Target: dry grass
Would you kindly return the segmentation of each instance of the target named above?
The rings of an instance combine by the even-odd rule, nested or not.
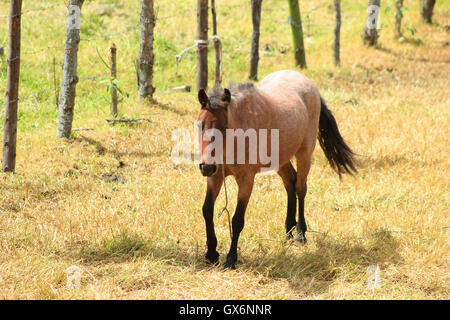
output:
[[[53,51],[23,56],[21,94],[28,97],[22,101],[18,137],[17,168],[15,175],[0,173],[0,298],[13,299],[400,299],[449,299],[449,204],[449,71],[448,4],[437,3],[435,17],[438,25],[428,26],[420,24],[416,3],[407,12],[406,23],[415,25],[417,32],[413,39],[398,44],[392,37],[392,25],[383,29],[379,50],[362,48],[359,37],[366,1],[343,1],[342,68],[332,67],[332,26],[312,26],[313,37],[308,45],[306,74],[315,82],[338,120],[343,136],[360,156],[361,170],[355,178],[345,177],[341,183],[327,163],[320,148],[315,152],[306,204],[306,217],[310,230],[308,246],[296,247],[277,240],[283,239],[286,198],[280,179],[275,176],[258,176],[240,242],[238,270],[225,272],[204,263],[205,233],[201,208],[206,185],[195,165],[174,165],[168,157],[174,144],[170,139],[174,128],[191,128],[198,112],[195,94],[155,94],[156,104],[137,106],[133,62],[137,46],[137,31],[114,40],[119,46],[119,78],[130,95],[120,106],[122,116],[151,118],[151,123],[109,126],[104,120],[109,112],[104,87],[94,82],[79,82],[75,127],[94,127],[96,131],[76,132],[71,140],[57,140],[52,93],[38,97],[31,93],[52,83],[51,62]],[[158,21],[156,81],[157,91],[193,82],[195,58],[191,52],[177,68],[173,57],[194,40],[194,0],[181,2],[187,13]],[[224,38],[225,79],[246,80],[250,30],[248,2],[243,10],[236,0],[219,10],[219,27]],[[260,75],[293,66],[288,25],[282,23],[288,14],[286,2],[265,1],[263,8],[262,52]],[[64,10],[54,8],[55,22],[40,16],[31,21],[24,15],[24,51],[52,45],[63,38]],[[82,77],[106,72],[95,51],[96,45],[105,53],[110,39],[82,43],[80,71]],[[137,23],[135,1],[122,1],[115,21],[106,14],[102,16],[103,30],[108,33],[118,32]],[[226,216],[215,220],[222,261],[230,243]],[[76,264],[83,270],[80,290],[66,289],[66,268]],[[366,287],[366,268],[371,265],[380,265],[382,287],[373,291]],[[326,6],[310,13],[311,22],[332,21],[332,8]],[[99,3],[87,2],[83,9],[87,20],[93,18],[109,1]],[[126,179],[125,183],[103,182],[100,176],[111,172]],[[160,4],[159,16],[174,16],[176,4]],[[236,184],[229,179],[231,207],[235,206]],[[38,23],[46,32],[33,33],[33,23]],[[4,71],[0,76],[0,90],[4,91]],[[0,34],[5,34],[6,23],[1,19]],[[0,1],[1,12],[6,12],[7,1]],[[303,3],[305,13],[316,5]],[[223,207],[224,199],[221,194],[216,209]],[[2,125],[4,100],[0,104]]]

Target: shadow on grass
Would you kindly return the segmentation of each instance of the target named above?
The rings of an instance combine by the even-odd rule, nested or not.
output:
[[[159,238],[151,239],[146,239],[134,232],[124,231],[117,235],[102,239],[94,243],[81,243],[60,253],[64,256],[72,260],[77,260],[86,265],[130,262],[138,258],[147,258],[157,260],[161,260],[174,265],[200,265],[199,268],[207,266],[203,263],[203,248],[193,248],[185,249],[176,241],[169,239],[163,239]]]
[[[95,147],[97,153],[100,155],[110,154],[117,158],[119,158],[123,156],[127,156],[143,158],[146,157],[164,156],[167,154],[162,151],[155,152],[131,151],[123,152],[115,150],[116,149],[111,150],[106,148],[100,141],[81,135],[73,140],[80,142],[84,141]]]
[[[269,277],[276,279],[286,279],[294,290],[305,295],[316,295],[325,293],[337,278],[360,279],[362,274],[365,275],[367,267],[371,265],[380,265],[380,267],[385,263],[397,263],[403,261],[397,250],[399,246],[394,237],[388,232],[380,232],[365,240],[337,240],[330,237],[318,236],[314,239],[315,250],[311,252],[297,253],[296,249],[303,250],[295,247],[269,254],[255,255],[245,258],[242,267],[255,270],[259,273],[269,272]]]
[[[442,60],[432,59],[421,57],[409,57],[395,51],[389,48],[378,46],[376,50],[389,54],[397,58],[399,58],[415,62],[434,63],[449,63],[450,61],[450,60]],[[418,46],[422,44],[421,40],[405,38],[404,43],[411,44],[415,46]]]
[[[339,278],[345,278],[351,281],[360,281],[361,275],[365,275],[367,267],[371,265],[377,265],[381,267],[386,263],[398,263],[403,260],[397,250],[399,246],[397,240],[388,232],[377,232],[367,239],[361,240],[338,240],[323,235],[311,237],[314,251],[302,252],[302,248],[285,245],[273,250],[259,250],[241,253],[237,265],[238,270],[254,273],[259,275],[263,274],[274,280],[285,279],[294,290],[304,295],[317,295],[326,292],[331,285]],[[167,266],[188,267],[194,272],[209,269],[220,270],[220,266],[213,267],[205,262],[204,256],[205,250],[204,246],[180,245],[177,241],[160,239],[154,240],[146,240],[137,234],[128,232],[121,233],[91,245],[85,244],[64,253],[65,257],[72,261],[76,260],[85,265],[101,265],[113,263],[117,264],[131,262],[139,258],[157,261]],[[225,258],[223,254],[221,261]]]
[[[162,110],[172,112],[182,116],[185,116],[189,114],[189,112],[187,111],[179,110],[170,105],[166,104],[164,104],[155,100],[152,100],[151,103],[152,103],[152,107],[156,107]]]

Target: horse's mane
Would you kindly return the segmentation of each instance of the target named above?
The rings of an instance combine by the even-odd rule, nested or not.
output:
[[[236,100],[237,105],[239,105],[239,102],[248,95],[256,91],[256,88],[252,82],[246,82],[244,83],[229,83],[227,89],[229,89],[233,98]],[[224,89],[220,87],[216,87],[207,93],[210,100],[212,109],[219,109],[223,108],[223,104],[219,102],[224,92]]]

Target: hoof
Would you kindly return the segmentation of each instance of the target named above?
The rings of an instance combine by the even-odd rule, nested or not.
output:
[[[235,264],[237,259],[234,259],[230,257],[227,257],[227,259],[225,263],[224,264],[222,269],[225,270],[232,269],[232,270],[236,269]]]
[[[234,270],[236,269],[235,264],[236,263],[230,263],[226,262],[226,264],[225,262],[222,268],[223,271],[229,270],[232,269],[230,270]]]
[[[207,252],[205,256],[206,259],[208,263],[215,265],[217,265],[219,262],[219,253],[216,251],[212,252]]]
[[[295,244],[298,245],[305,245],[307,243],[307,239],[306,239],[305,235],[304,235],[300,233],[298,234],[297,235],[295,239]]]
[[[294,231],[297,223],[295,221],[292,223],[290,223],[286,225],[286,239],[288,240],[292,240],[294,237]]]

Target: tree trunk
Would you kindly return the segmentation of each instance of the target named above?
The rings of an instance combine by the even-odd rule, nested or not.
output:
[[[207,62],[208,46],[208,0],[197,0],[197,78],[197,90],[206,89],[208,84],[208,66]]]
[[[380,4],[381,0],[369,0],[369,5],[367,11],[367,17],[363,32],[363,44],[367,44],[369,46],[376,46],[378,38],[377,28],[377,24],[379,17],[380,8]]]
[[[422,0],[421,11],[422,20],[430,24],[432,23],[432,19],[433,11],[436,0]]]
[[[334,62],[336,66],[340,65],[340,39],[341,19],[341,1],[339,0],[334,0],[335,14],[335,25],[334,32],[335,36],[334,45]]]
[[[76,89],[76,85],[78,81],[77,70],[77,63],[78,45],[80,41],[80,30],[81,8],[84,0],[69,0],[69,4],[67,14],[66,34],[64,58],[63,63],[63,71],[58,117],[57,136],[61,138],[70,136],[72,127]]]
[[[293,39],[295,57],[296,65],[302,68],[306,68],[306,61],[303,34],[301,18],[299,4],[299,0],[288,0],[289,4],[290,12],[290,20]]]
[[[215,84],[216,88],[221,86],[222,78],[222,68],[221,47],[221,41],[219,37],[217,35],[217,22],[215,4],[215,0],[211,0],[211,11],[212,15],[213,31],[213,41],[214,45],[216,62],[215,69]]]
[[[401,25],[403,16],[403,10],[402,12],[403,6],[403,0],[396,0],[395,4],[396,10],[394,15],[395,17],[395,34],[396,38],[400,38],[402,35]]]
[[[12,172],[15,170],[16,154],[17,121],[18,95],[20,71],[20,62],[21,16],[22,0],[11,0],[10,5],[9,30],[9,43],[8,66],[6,92],[5,118],[4,135],[3,164],[3,172]]]
[[[253,27],[252,40],[251,49],[250,68],[250,72],[249,79],[257,80],[259,56],[259,44],[260,32],[261,10],[262,0],[251,0],[252,12],[252,19]]]
[[[155,20],[154,11],[153,0],[140,0],[140,46],[139,57],[137,63],[137,71],[139,102],[141,103],[146,99],[151,99],[155,90],[153,86],[153,67],[154,61],[153,44]]]

